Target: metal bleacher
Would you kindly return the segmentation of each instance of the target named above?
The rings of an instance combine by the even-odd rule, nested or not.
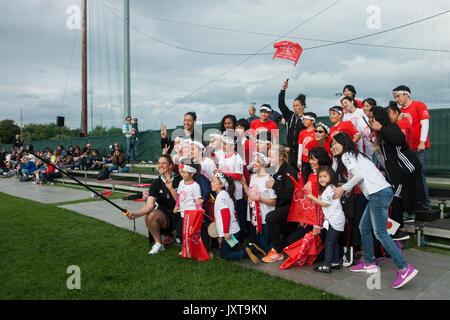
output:
[[[96,178],[100,171],[98,170],[70,170],[69,172],[74,176],[81,177],[80,181],[91,187],[95,187],[109,189],[113,192],[119,190],[126,191],[141,192],[149,187],[147,186],[136,186],[136,184],[142,184],[145,180],[145,185],[158,177],[157,173],[143,172],[125,172],[127,173],[112,172],[109,179],[103,180],[99,180]],[[77,184],[77,182],[63,174],[61,178],[54,179],[56,181],[65,184]],[[156,169],[157,165],[155,164],[129,164],[126,166],[132,168],[135,167],[143,167]],[[114,180],[113,178],[118,178]]]

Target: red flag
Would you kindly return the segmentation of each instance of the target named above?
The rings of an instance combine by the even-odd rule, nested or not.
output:
[[[184,210],[184,217],[182,234],[183,238],[182,251],[181,257],[186,258],[191,258],[196,259],[202,261],[208,260],[210,257],[202,241],[201,236],[201,228],[203,220],[203,215],[202,210]]]
[[[300,56],[303,50],[301,46],[297,43],[295,43],[288,41],[282,41],[277,43],[276,44],[275,42],[274,47],[276,50],[275,55],[274,53],[273,60],[276,57],[289,60],[294,61],[294,67],[295,67]]]
[[[295,266],[302,266],[306,263],[312,265],[319,254],[323,248],[323,244],[319,235],[313,236],[313,232],[308,232],[303,238],[283,249],[284,252],[289,256],[279,268],[280,270],[289,268]]]
[[[290,174],[289,177],[294,181],[295,187],[291,204],[289,213],[286,221],[300,222],[298,223],[305,223],[309,225],[313,225],[322,226],[324,218],[323,212],[321,207],[312,201],[307,198],[306,195],[311,193],[314,194],[313,190],[317,190],[317,182],[316,178],[312,177],[308,180],[307,184],[303,185],[301,176],[299,173],[300,179],[300,183],[296,182]]]

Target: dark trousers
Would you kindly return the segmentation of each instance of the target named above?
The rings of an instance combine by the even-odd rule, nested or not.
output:
[[[256,233],[257,226],[252,226],[251,228],[252,232],[251,237],[251,241],[255,243],[266,252],[269,252],[272,247],[271,241],[269,233],[269,229],[267,225],[268,224],[262,224],[262,234],[261,232],[260,234]]]
[[[335,230],[329,223],[329,227],[326,233],[325,242],[324,265],[324,266],[329,267],[331,267],[331,263],[339,263],[340,261],[340,251],[338,242],[341,232]]]
[[[403,228],[404,227],[403,218],[403,212],[404,210],[402,205],[401,202],[402,199],[394,196],[392,201],[391,206],[390,218],[400,224],[399,228]]]
[[[250,233],[249,226],[250,228],[249,223],[247,220],[247,203],[245,199],[246,198],[243,198],[236,201],[236,212],[238,216],[238,221],[240,229],[240,235],[239,233],[240,238],[237,239],[241,242],[245,237],[249,237]]]
[[[288,232],[288,225],[287,218],[289,214],[290,205],[286,205],[272,211],[267,214],[266,219],[266,223],[268,227],[269,231],[270,238],[272,243],[272,247],[279,253],[280,253],[283,247],[282,236],[286,239]]]
[[[361,239],[361,234],[358,226],[359,226],[360,221],[365,209],[368,202],[367,198],[365,197],[363,193],[360,193],[355,195],[354,211],[354,215],[352,223],[352,239],[351,244],[356,247],[360,248],[362,244]]]
[[[238,244],[231,248],[226,240],[223,237],[220,247],[220,252],[221,258],[225,259],[226,260],[240,260],[244,258],[245,257],[244,250],[245,249],[239,249],[239,248]],[[237,238],[238,240],[240,236],[239,233],[241,232],[238,232],[233,235]]]

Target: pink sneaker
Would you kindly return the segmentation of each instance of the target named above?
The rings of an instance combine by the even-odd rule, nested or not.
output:
[[[363,261],[362,262],[354,266],[352,266],[348,269],[351,270],[349,271],[356,272],[375,273],[379,271],[379,269],[375,262],[371,264],[368,264]]]
[[[397,278],[396,280],[392,285],[393,288],[399,288],[406,284],[407,283],[417,275],[418,271],[418,270],[414,268],[410,265],[408,264],[406,268],[406,269],[397,271]]]

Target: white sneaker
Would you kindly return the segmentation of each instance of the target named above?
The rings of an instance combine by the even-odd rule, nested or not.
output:
[[[353,247],[351,246],[349,247],[344,247],[343,265],[344,267],[348,267],[352,265],[353,263]]]
[[[155,242],[155,243],[152,247],[152,248],[149,252],[149,254],[156,254],[160,252],[161,251],[165,250],[164,246],[160,243]]]

